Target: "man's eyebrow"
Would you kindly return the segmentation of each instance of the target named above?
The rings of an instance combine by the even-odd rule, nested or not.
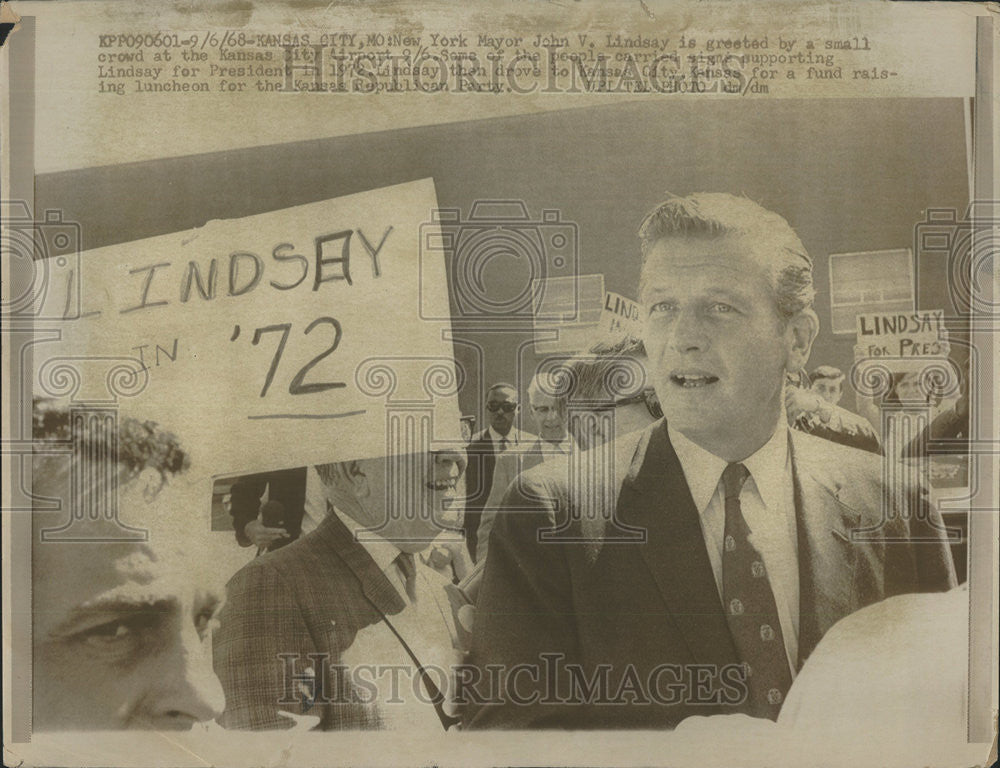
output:
[[[720,298],[744,301],[749,301],[748,294],[737,285],[731,286],[721,286],[713,288],[708,294],[711,298]]]
[[[712,286],[703,292],[702,298],[710,300],[729,299],[727,300],[750,302],[749,295],[737,285],[731,286]],[[675,292],[671,286],[650,287],[645,294],[645,304],[653,304],[665,301],[676,301]]]

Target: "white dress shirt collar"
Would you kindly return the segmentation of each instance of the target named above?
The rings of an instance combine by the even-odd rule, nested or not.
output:
[[[683,473],[697,510],[701,515],[705,512],[716,490],[722,474],[728,462],[716,456],[695,443],[679,432],[670,428],[668,423],[668,436],[680,463]]]
[[[755,453],[742,462],[750,472],[765,507],[769,509],[783,509],[783,498],[790,474],[789,468],[788,429],[787,424],[779,424],[771,438]]]
[[[334,507],[333,511],[344,524],[358,543],[366,550],[380,570],[389,575],[394,575],[395,562],[401,551],[396,545],[361,525],[344,513]],[[394,585],[398,579],[392,577],[390,580]],[[359,539],[358,535],[359,531],[363,533]]]
[[[485,431],[485,436],[489,438],[495,447],[499,448],[503,439],[506,439],[509,447],[516,446],[519,442],[519,431],[513,426],[505,436],[498,435],[490,426]]]
[[[695,443],[678,431],[670,429],[668,422],[668,435],[679,461],[696,507],[700,514],[705,512],[717,489],[723,472],[729,462],[716,456]],[[788,426],[780,422],[774,433],[760,449],[742,462],[748,470],[766,507],[773,509],[778,508],[783,497],[788,468]]]
[[[559,454],[568,455],[572,453],[575,445],[573,438],[569,435],[561,441],[556,442],[540,439],[539,443],[546,453],[542,455],[546,458],[550,458],[554,455],[553,451],[558,451]]]

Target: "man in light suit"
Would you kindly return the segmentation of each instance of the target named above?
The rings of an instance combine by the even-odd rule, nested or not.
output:
[[[524,441],[514,449],[507,451],[497,458],[491,490],[482,511],[477,533],[477,562],[485,561],[489,550],[490,535],[505,493],[519,474],[540,464],[544,461],[562,459],[573,450],[574,440],[568,431],[568,414],[565,397],[556,378],[545,372],[539,372],[532,379],[527,389],[530,418],[539,437],[529,442]]]
[[[456,487],[465,465],[463,455],[446,453],[430,457],[400,457],[359,460],[316,466],[331,503],[331,511],[315,531],[276,551],[258,557],[233,576],[214,640],[214,666],[226,693],[226,709],[218,721],[227,728],[260,730],[292,727],[297,716],[315,716],[321,729],[398,729],[437,730],[455,723],[449,704],[450,670],[460,659],[450,605],[443,587],[451,582],[423,561],[422,554],[441,532],[440,522],[448,502],[457,498]],[[399,487],[410,478],[420,487]]]
[[[472,657],[480,672],[497,664],[507,675],[496,684],[481,674],[466,717],[470,727],[671,728],[690,714],[742,713],[775,719],[796,672],[829,627],[847,614],[894,594],[950,589],[956,579],[937,515],[919,489],[883,489],[879,457],[787,429],[783,399],[785,376],[804,367],[819,324],[813,309],[812,262],[787,221],[742,197],[705,194],[668,200],[648,215],[640,230],[643,258],[640,292],[650,373],[665,418],[616,445],[612,473],[582,458],[571,485],[562,468],[544,465],[526,473],[502,503],[521,514],[498,516],[477,608]]]
[[[519,446],[521,437],[519,431],[514,425],[519,408],[517,389],[513,385],[501,382],[494,384],[487,390],[485,404],[489,426],[474,435],[467,446],[468,466],[465,477],[467,498],[465,504],[464,529],[467,548],[473,561],[478,559],[478,531],[482,512],[492,488],[497,457],[509,450]]]

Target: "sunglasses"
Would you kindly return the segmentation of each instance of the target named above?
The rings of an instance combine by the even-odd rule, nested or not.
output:
[[[513,412],[517,409],[517,404],[509,402],[490,402],[486,404],[486,409],[491,412],[494,413],[501,411],[508,414]]]
[[[650,416],[655,420],[657,420],[663,417],[663,411],[654,389],[645,389],[640,393],[631,397],[615,401],[614,407],[640,403],[641,402],[645,405]]]

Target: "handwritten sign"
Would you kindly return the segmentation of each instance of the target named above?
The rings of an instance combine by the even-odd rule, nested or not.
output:
[[[425,180],[235,220],[212,221],[200,228],[83,253],[78,275],[82,304],[77,317],[60,322],[60,339],[35,346],[36,390],[88,401],[107,400],[113,369],[126,396],[118,397],[121,410],[165,424],[211,472],[241,472],[392,453],[386,415],[395,399],[428,406],[434,439],[458,439],[460,413],[454,393],[456,379],[448,320],[427,320],[420,307],[434,307],[434,318],[448,318],[448,297],[443,256],[425,255],[421,263],[419,233],[437,206],[433,180]]]
[[[856,359],[879,357],[934,357],[948,355],[947,333],[943,310],[924,310],[915,312],[899,313],[870,313],[858,314],[856,320],[857,334]]]
[[[599,326],[599,333],[611,344],[622,340],[627,337],[637,338],[641,337],[642,327],[640,309],[638,303],[615,292],[606,291]]]

